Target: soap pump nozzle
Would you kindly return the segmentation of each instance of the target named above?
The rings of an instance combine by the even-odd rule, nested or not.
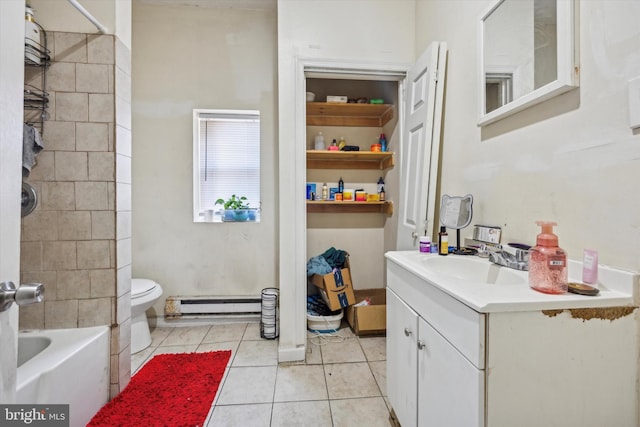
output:
[[[536,243],[538,246],[553,247],[558,247],[558,237],[553,232],[553,227],[557,225],[557,222],[537,221],[536,220],[536,224],[541,227],[541,232],[537,236]]]

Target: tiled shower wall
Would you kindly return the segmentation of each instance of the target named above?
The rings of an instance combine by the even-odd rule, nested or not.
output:
[[[115,36],[52,32],[47,35],[53,61],[46,74],[49,97],[49,119],[44,124],[42,137],[45,148],[37,157],[37,164],[26,181],[35,187],[40,199],[36,209],[22,220],[21,267],[22,283],[39,282],[45,284],[45,303],[20,308],[20,328],[73,328],[103,325],[111,325],[111,396],[115,395],[128,383],[130,376],[130,350],[131,212],[130,51]],[[40,87],[42,69],[26,67],[25,82]],[[25,120],[33,113],[25,111]]]

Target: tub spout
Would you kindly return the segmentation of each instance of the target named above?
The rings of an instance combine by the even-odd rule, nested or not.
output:
[[[17,288],[13,282],[9,281],[0,283],[0,312],[5,311],[10,308],[13,302],[14,302],[20,306],[42,302],[44,299],[44,286],[39,283],[31,283],[22,285]]]

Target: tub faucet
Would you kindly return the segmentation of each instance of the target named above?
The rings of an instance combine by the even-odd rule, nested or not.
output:
[[[21,285],[18,287],[10,281],[0,283],[0,312],[8,310],[14,301],[18,306],[42,302],[44,299],[44,286],[39,283],[32,283]]]
[[[529,267],[529,257],[528,248],[524,245],[513,246],[509,244],[505,246],[499,245],[488,245],[482,244],[478,250],[478,254],[485,257],[487,256],[492,263],[514,269],[523,271],[527,271]]]

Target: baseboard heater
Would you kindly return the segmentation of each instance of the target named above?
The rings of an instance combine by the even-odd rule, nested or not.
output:
[[[186,316],[219,316],[223,317],[236,316],[247,316],[260,315],[261,311],[261,297],[233,296],[218,297],[206,296],[190,296],[186,297],[182,296],[168,296],[165,302],[165,318],[176,318]]]

